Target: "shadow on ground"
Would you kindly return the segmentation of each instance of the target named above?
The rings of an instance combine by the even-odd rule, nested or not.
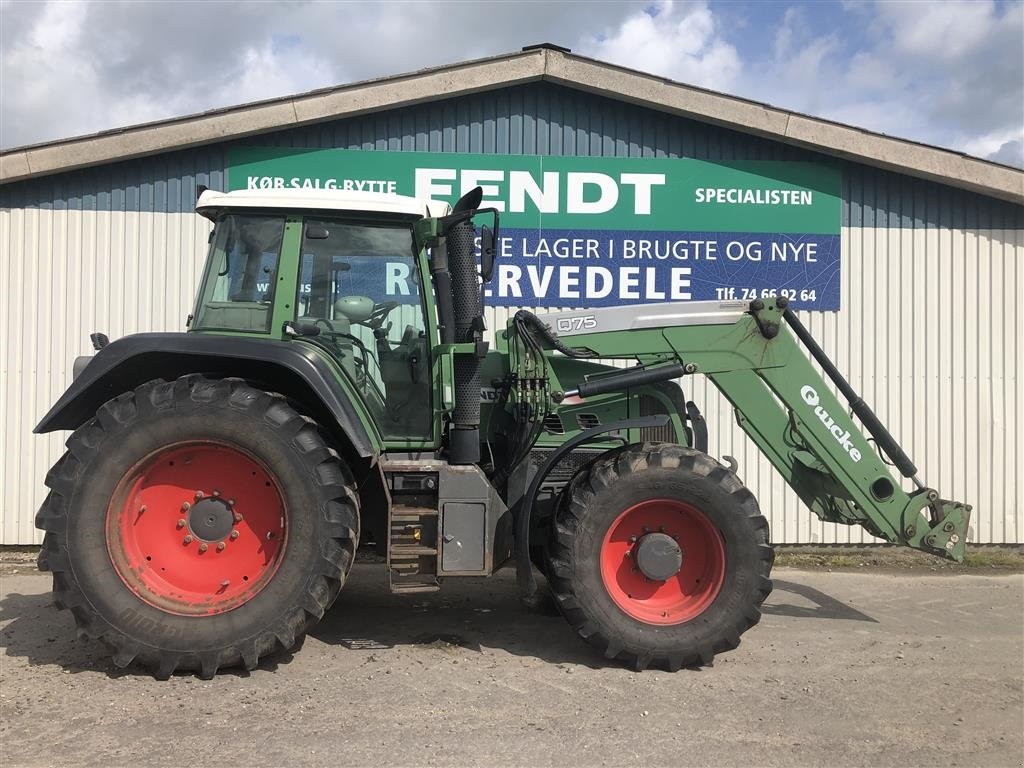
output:
[[[817,589],[806,585],[773,578],[773,593],[768,602],[762,609],[763,614],[802,618],[852,620],[877,623],[876,619]],[[784,593],[801,597],[812,605],[794,605],[783,601],[787,599]]]
[[[479,652],[484,646],[553,663],[572,663],[598,668],[611,664],[577,638],[548,599],[536,610],[521,604],[512,571],[506,571],[491,579],[450,579],[442,592],[412,595],[391,595],[388,590],[386,569],[383,565],[357,564],[347,585],[333,607],[309,635],[328,645],[357,650],[382,650],[411,645],[452,645]],[[123,670],[114,666],[105,647],[99,642],[77,637],[71,613],[54,608],[48,591],[42,594],[8,594],[0,603],[0,621],[9,622],[0,633],[0,646],[7,657],[25,657],[31,665],[56,665],[71,673],[98,671],[112,677],[147,673],[135,666]],[[790,581],[775,580],[775,590],[763,610],[769,615],[826,620],[851,620],[875,622],[873,618],[812,587]],[[258,669],[271,670],[291,660],[293,653],[264,659]],[[249,675],[244,669],[223,669],[221,674]],[[799,597],[800,606],[787,601],[787,594]]]

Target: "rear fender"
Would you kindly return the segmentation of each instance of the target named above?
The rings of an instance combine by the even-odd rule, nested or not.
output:
[[[367,425],[332,365],[313,349],[293,342],[191,333],[148,333],[123,337],[107,345],[92,358],[61,397],[34,429],[35,433],[76,429],[88,420],[106,401],[153,379],[171,380],[190,373],[198,373],[214,377],[240,377],[294,400],[332,436],[347,459],[370,459],[382,452],[381,440],[371,425]]]

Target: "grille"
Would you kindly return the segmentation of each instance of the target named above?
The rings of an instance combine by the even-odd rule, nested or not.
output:
[[[544,420],[544,428],[548,433],[561,435],[565,433],[564,425],[560,416],[554,412],[546,416]]]
[[[596,414],[584,413],[577,414],[577,422],[581,431],[599,426],[601,422],[599,418]]]
[[[671,422],[661,427],[646,427],[641,429],[641,440],[646,441],[676,443],[677,439],[674,427]],[[641,416],[657,415],[667,413],[667,409],[664,404],[657,399],[649,395],[640,395],[639,400],[639,411]]]
[[[566,454],[552,469],[545,480],[549,483],[565,483],[582,467],[588,464],[604,452],[603,450],[576,450]],[[534,449],[530,455],[530,460],[534,465],[539,467],[548,457],[550,450]]]

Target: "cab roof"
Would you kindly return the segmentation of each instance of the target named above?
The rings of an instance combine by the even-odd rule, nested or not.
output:
[[[337,211],[394,214],[418,217],[439,216],[446,215],[450,210],[449,203],[394,194],[333,189],[260,189],[226,192],[204,190],[197,199],[196,212],[212,220],[221,210],[255,209]]]

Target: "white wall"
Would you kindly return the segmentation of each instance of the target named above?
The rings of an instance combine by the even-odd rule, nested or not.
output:
[[[1016,306],[1024,292],[1024,233],[1018,230],[897,229],[843,228],[842,311],[810,315],[807,322],[814,335],[916,461],[926,482],[945,496],[975,505],[972,540],[987,543],[1024,543],[1024,450],[1019,436],[1024,385],[1019,375],[1024,331]],[[98,329],[113,337],[141,331],[183,330],[204,255],[209,224],[197,215],[24,209],[0,210],[0,371],[0,424],[2,428],[0,544],[33,544],[42,540],[32,521],[44,494],[43,477],[62,452],[65,434],[31,435],[32,428],[70,382],[73,357],[91,352],[87,334]],[[736,456],[741,476],[759,498],[777,543],[861,542],[871,540],[861,529],[817,522],[735,426],[731,411],[714,388],[700,378],[682,381],[686,394],[700,405],[710,425],[712,454]],[[502,327],[514,309],[488,309],[489,328]]]

